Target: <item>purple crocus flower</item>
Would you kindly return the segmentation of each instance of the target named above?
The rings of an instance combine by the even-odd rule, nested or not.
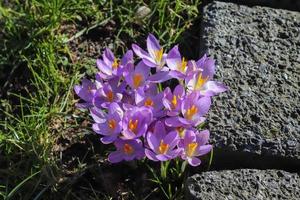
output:
[[[157,87],[155,84],[151,84],[149,88],[144,91],[144,88],[139,88],[136,92],[135,97],[135,101],[137,106],[145,106],[151,109],[154,117],[161,117],[165,115],[165,113],[163,110],[164,107],[162,103],[163,94],[162,92],[160,93],[157,92]]]
[[[122,135],[123,133],[123,139],[134,139],[143,136],[146,132],[148,128],[148,125],[151,123],[153,116],[151,109],[148,108],[143,106],[144,107],[135,107],[133,106],[124,112],[126,113],[124,114],[122,126],[123,126],[123,130]]]
[[[116,78],[112,79],[108,80],[110,81],[100,84],[102,83],[97,83],[103,87],[100,87],[95,94],[95,97],[93,101],[95,106],[99,107],[100,108],[108,108],[109,105],[113,102],[120,102],[123,96],[122,94],[125,89],[126,84],[125,83],[125,82],[120,83],[119,80],[119,78]]]
[[[205,55],[203,57],[196,62],[192,61],[190,65],[194,72],[189,74],[186,78],[185,81],[186,84],[188,89],[188,92],[195,91],[199,91],[202,96],[213,96],[222,92],[226,91],[228,88],[222,83],[215,81],[210,80],[212,79],[215,73],[215,61],[211,58],[210,58]]]
[[[147,157],[151,160],[156,161],[164,161],[172,159],[176,157],[177,157],[181,150],[175,149],[179,141],[179,137],[176,131],[172,131],[167,134],[166,133],[165,127],[162,122],[158,121],[155,125],[153,134],[152,132],[148,132],[146,138],[147,138],[147,142],[150,148],[151,149],[145,149],[145,153]]]
[[[195,132],[191,130],[186,130],[183,140],[179,141],[178,148],[182,150],[181,153],[181,157],[183,160],[187,160],[189,164],[193,166],[197,166],[201,164],[201,160],[196,157],[204,155],[211,151],[212,147],[212,145],[207,145],[209,137],[209,131],[207,130],[202,131],[198,132]]]
[[[165,62],[165,56],[166,56],[163,51],[163,49],[160,45],[158,40],[156,39],[154,35],[150,34],[149,34],[147,38],[147,48],[148,52],[145,51],[135,44],[132,45],[132,48],[136,55],[141,58],[144,62],[144,63],[150,67],[157,67],[155,68],[160,69],[164,66]]]
[[[137,139],[135,140],[124,140],[118,139],[114,142],[115,148],[116,146],[116,151],[109,154],[108,159],[111,163],[116,163],[122,161],[122,160],[129,161],[136,159],[141,159],[145,156],[144,151],[144,149],[141,141]]]
[[[143,86],[146,82],[150,72],[150,68],[146,65],[145,65],[143,61],[140,61],[134,69],[133,67],[124,72],[124,76],[127,83],[131,88],[136,89]]]
[[[121,60],[121,61],[117,59],[109,48],[106,48],[103,53],[103,57],[102,55],[103,60],[99,59],[97,59],[96,64],[97,62],[97,66],[100,71],[98,74],[101,78],[106,79],[115,78],[116,76],[120,77],[123,73],[123,70],[127,68],[129,64],[130,65],[133,65],[133,52],[130,50],[126,52],[126,53]]]
[[[169,74],[174,78],[183,79],[185,79],[186,76],[190,70],[189,71],[190,66],[188,65],[188,61],[183,57],[181,55],[178,49],[178,45],[177,45],[173,47],[168,54],[166,60],[167,65],[170,69],[171,70]]]
[[[77,103],[76,106],[80,108],[89,108],[93,106],[93,99],[95,95],[97,89],[95,84],[89,80],[87,79],[83,79],[82,81],[82,85],[75,85],[74,88],[75,93],[83,100],[86,102],[82,103]]]
[[[99,134],[105,136],[100,139],[102,143],[107,144],[111,143],[116,140],[120,133],[122,129],[122,125],[121,121],[123,116],[123,112],[119,105],[116,103],[111,103],[108,110],[108,114],[104,113],[100,110],[94,106],[91,110],[91,115],[96,123],[94,123],[92,127],[95,132]]]
[[[205,117],[203,117],[208,111],[210,107],[211,103],[211,98],[209,97],[200,97],[198,92],[194,92],[190,94],[182,101],[181,111],[183,115],[183,117],[171,117],[166,119],[166,123],[168,126],[177,127],[181,127],[181,126],[185,127],[188,125],[196,126],[205,121]]]
[[[172,93],[170,88],[168,86],[164,91],[164,96],[162,100],[163,103],[166,109],[167,111],[168,109],[167,115],[170,116],[175,116],[179,114],[181,110],[181,105],[185,95],[185,90],[183,86],[179,84],[179,85],[176,86],[173,93]]]

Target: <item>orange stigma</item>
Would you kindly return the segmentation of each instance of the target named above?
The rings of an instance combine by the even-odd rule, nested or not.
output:
[[[186,61],[184,57],[183,57],[181,62],[177,64],[177,66],[179,70],[179,71],[184,72],[186,71],[187,65],[187,59]]]
[[[108,91],[107,96],[108,101],[109,99],[109,102],[112,102],[114,97],[114,95],[112,91],[110,91],[112,90]]]
[[[108,119],[108,125],[110,129],[114,130],[116,127],[116,121],[114,119],[110,119],[109,121]]]
[[[191,142],[193,143],[188,144],[187,148],[186,153],[188,157],[192,157],[193,156],[198,145],[196,142]]]
[[[128,155],[132,154],[134,150],[132,146],[127,143],[125,145],[124,143],[123,150],[127,155]]]
[[[185,129],[182,127],[177,127],[176,130],[178,133],[180,137],[180,138],[184,138],[185,134]]]
[[[133,75],[133,84],[134,88],[138,88],[140,86],[143,79],[143,76],[141,74],[137,73]]]
[[[158,148],[159,153],[161,154],[165,154],[169,149],[169,145],[163,142],[163,139],[162,141],[161,139],[160,144]]]
[[[151,98],[148,97],[144,103],[145,106],[152,107],[154,106],[154,103]]]
[[[129,130],[135,133],[136,133],[137,126],[138,124],[138,120],[137,119],[133,121],[134,120],[130,119],[129,122],[128,126]]]
[[[175,109],[177,105],[177,99],[176,95],[173,95],[173,97],[171,101],[172,105],[172,108]]]
[[[187,110],[186,114],[186,118],[189,120],[191,120],[194,115],[198,112],[198,108],[194,105],[192,106]]]
[[[155,61],[157,62],[161,62],[163,55],[163,48],[159,49],[161,50],[156,50],[155,53]]]
[[[201,88],[207,81],[209,77],[208,76],[204,78],[202,77],[202,73],[199,73],[199,75],[195,84],[195,89],[197,90],[201,89]]]
[[[113,61],[112,67],[113,69],[117,69],[119,67],[119,63],[118,59],[114,59],[114,63]]]

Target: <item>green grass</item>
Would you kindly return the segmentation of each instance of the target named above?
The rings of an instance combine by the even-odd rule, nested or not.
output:
[[[67,179],[68,187],[62,187],[61,183],[65,173],[60,164],[61,157],[52,152],[59,138],[69,134],[76,134],[85,128],[79,128],[87,117],[85,113],[75,111],[74,104],[73,86],[80,81],[81,77],[91,75],[94,70],[95,57],[84,57],[79,60],[74,59],[75,53],[70,44],[78,39],[83,40],[89,40],[88,36],[93,31],[97,34],[102,34],[102,30],[109,28],[113,51],[120,55],[129,48],[132,42],[144,42],[148,33],[153,33],[157,36],[166,49],[179,42],[189,53],[189,57],[197,57],[197,46],[191,46],[187,39],[193,39],[191,28],[199,17],[198,8],[201,1],[193,0],[171,0],[139,1],[70,0],[13,0],[6,4],[0,2],[0,35],[1,39],[0,48],[0,112],[0,196],[6,199],[45,199],[53,197],[57,194],[62,199],[76,198],[73,181]],[[86,189],[90,194],[89,199],[111,199],[111,195],[98,190],[91,185]],[[166,192],[158,183],[158,189],[153,188],[153,192],[170,199],[181,196],[182,194],[175,195],[172,188]],[[85,162],[85,158],[81,158],[72,173],[79,175],[93,164]],[[137,10],[143,5],[150,10],[146,15],[137,14]],[[77,137],[78,142],[83,141],[83,135]],[[105,157],[105,151],[101,149],[100,154]],[[170,180],[163,179],[169,186]],[[69,27],[75,27],[75,31],[71,31]],[[131,196],[138,199],[132,191]],[[158,180],[161,175],[155,176]]]

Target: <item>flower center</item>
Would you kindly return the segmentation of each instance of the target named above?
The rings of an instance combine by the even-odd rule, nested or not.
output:
[[[176,95],[173,95],[173,97],[171,101],[172,105],[172,108],[175,109],[177,105],[177,99]]]
[[[128,126],[129,130],[135,133],[136,133],[137,126],[138,124],[138,120],[137,119],[133,121],[134,120],[130,119],[129,122]]]
[[[180,137],[180,138],[184,138],[185,134],[185,129],[182,127],[177,127],[176,129]]]
[[[125,145],[124,143],[123,150],[127,155],[128,155],[132,154],[134,150],[132,146],[127,143]]]
[[[108,102],[112,102],[113,101],[114,95],[112,91],[111,90],[107,92],[107,99],[110,101]]]
[[[163,55],[163,48],[159,49],[161,50],[156,50],[155,53],[155,61],[157,62],[161,62]]]
[[[108,125],[110,129],[114,130],[116,127],[116,121],[114,119],[110,119],[109,121],[108,119]]]
[[[119,63],[118,59],[114,59],[114,63],[113,61],[112,67],[113,69],[117,69],[119,67]]]
[[[153,107],[154,106],[154,102],[150,99],[152,98],[147,98],[145,102],[144,103],[145,106]]]
[[[133,82],[134,88],[138,88],[140,86],[143,79],[143,76],[141,74],[137,73],[133,75]]]
[[[188,144],[187,148],[186,153],[188,157],[192,157],[193,156],[198,145],[196,142],[191,142],[193,143]]]
[[[195,89],[199,90],[207,81],[209,77],[208,76],[204,78],[202,77],[202,73],[199,73],[199,75],[196,82],[195,87]]]
[[[183,57],[181,62],[180,63],[179,62],[177,66],[179,70],[179,71],[184,72],[186,71],[187,65],[187,59],[186,61],[184,57]]]
[[[198,112],[198,108],[194,105],[192,106],[187,110],[186,114],[186,118],[189,120],[191,120],[196,113]]]
[[[161,140],[160,143],[158,150],[160,154],[165,154],[169,149],[169,145],[163,142],[163,140]]]

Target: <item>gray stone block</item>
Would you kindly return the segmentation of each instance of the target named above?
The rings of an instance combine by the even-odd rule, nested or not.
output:
[[[213,144],[218,148],[235,152],[247,152],[259,155],[277,156],[295,159],[299,165],[300,155],[300,13],[284,10],[261,7],[252,7],[242,6],[230,3],[214,2],[203,8],[202,35],[203,39],[202,43],[203,51],[214,57],[218,65],[216,79],[225,82],[231,90],[214,98],[214,105],[208,116],[208,122]]]
[[[243,5],[252,6],[258,6],[256,5],[262,6],[266,6],[274,8],[288,9],[290,10],[299,11],[300,9],[300,1],[298,0],[219,0],[225,2],[230,2]],[[205,5],[206,4],[211,2],[214,0],[204,0]]]
[[[194,175],[188,178],[186,184],[186,199],[191,200],[216,200],[214,199],[223,200],[254,200],[277,199],[295,200],[300,198],[300,176],[296,173],[290,173],[279,170],[264,170],[244,169],[239,170],[213,171]]]

